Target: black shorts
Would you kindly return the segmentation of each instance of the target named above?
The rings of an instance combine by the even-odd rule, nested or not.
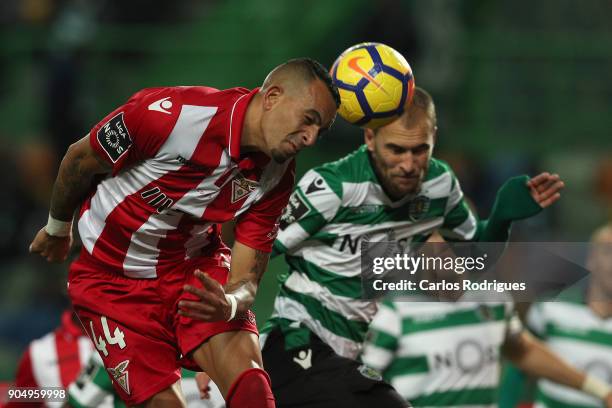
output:
[[[388,383],[384,382],[378,373],[357,361],[340,356],[312,333],[310,344],[300,348],[285,350],[285,338],[279,329],[275,329],[268,336],[262,351],[264,367],[271,378],[272,388],[278,408],[303,408],[307,407],[320,408],[354,408],[365,407],[404,408],[410,406]]]

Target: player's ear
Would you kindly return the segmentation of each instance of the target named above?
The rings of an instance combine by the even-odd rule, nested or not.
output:
[[[274,105],[276,105],[283,94],[283,87],[276,85],[272,85],[264,91],[263,100],[263,104],[264,110],[268,110],[272,109]]]
[[[364,140],[367,146],[369,151],[374,151],[374,140],[375,134],[374,130],[365,127],[364,132]]]

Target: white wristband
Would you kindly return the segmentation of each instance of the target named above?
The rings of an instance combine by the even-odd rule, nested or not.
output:
[[[227,294],[225,295],[226,299],[231,306],[231,312],[230,316],[227,320],[227,321],[231,321],[235,317],[237,309],[237,300],[235,296],[231,294]]]
[[[612,391],[612,386],[608,385],[603,381],[591,375],[587,375],[582,385],[582,391],[600,399],[600,400],[604,400]]]
[[[46,226],[45,225],[45,230],[49,235],[59,237],[65,237],[70,235],[72,227],[72,222],[67,222],[55,219],[49,214],[48,218],[48,222]]]

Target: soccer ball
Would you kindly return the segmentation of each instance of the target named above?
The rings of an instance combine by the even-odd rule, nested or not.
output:
[[[411,68],[407,61],[399,52],[384,44],[370,42],[358,44],[345,50],[334,63],[331,70],[331,76],[340,93],[341,103],[338,113],[347,121],[358,126],[374,129],[387,124],[394,120],[402,113],[407,100],[411,101],[415,84]]]

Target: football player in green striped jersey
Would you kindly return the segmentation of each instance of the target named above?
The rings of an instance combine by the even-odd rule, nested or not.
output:
[[[340,160],[310,170],[300,180],[281,219],[280,229],[272,254],[284,254],[290,270],[280,278],[280,290],[275,302],[273,315],[263,328],[261,339],[265,367],[271,375],[274,393],[279,406],[354,407],[378,405],[388,407],[403,406],[398,395],[373,371],[354,360],[360,352],[370,323],[377,310],[377,302],[362,299],[360,248],[363,241],[385,241],[424,242],[435,231],[452,240],[506,241],[512,221],[533,216],[559,199],[563,183],[557,174],[543,173],[531,179],[526,176],[511,179],[500,189],[489,220],[479,221],[468,207],[457,179],[448,164],[432,156],[436,135],[436,115],[433,100],[426,91],[417,87],[412,102],[398,120],[376,130],[365,129],[365,144]]]
[[[592,384],[597,384],[598,380],[612,385],[612,223],[600,228],[592,235],[592,250],[588,260],[587,266],[591,273],[588,290],[573,297],[568,297],[562,301],[537,303],[532,305],[527,316],[527,325],[538,337],[542,338],[551,349],[563,355],[570,363],[597,378]],[[536,407],[564,407],[579,408],[604,406],[599,399],[591,395],[542,379],[538,383]],[[608,392],[607,406],[612,406],[612,388],[600,385],[601,394]]]
[[[612,407],[612,389],[606,384],[578,370],[561,359],[560,355],[571,360],[566,350],[550,348],[527,333],[514,313],[512,303],[436,302],[415,302],[396,300],[383,302],[371,325],[371,335],[365,346],[362,361],[382,372],[383,378],[391,383],[400,394],[417,406],[456,407],[477,407],[498,406],[501,357],[507,358],[517,367],[532,377],[546,378],[547,390],[567,390],[573,394],[582,389],[589,391],[593,396],[584,395],[582,400],[591,404],[574,405],[560,399],[541,406],[560,407]],[[574,320],[572,314],[565,314],[563,320],[583,327],[588,320]],[[607,346],[608,360],[612,354]],[[557,306],[557,302],[544,305]]]

